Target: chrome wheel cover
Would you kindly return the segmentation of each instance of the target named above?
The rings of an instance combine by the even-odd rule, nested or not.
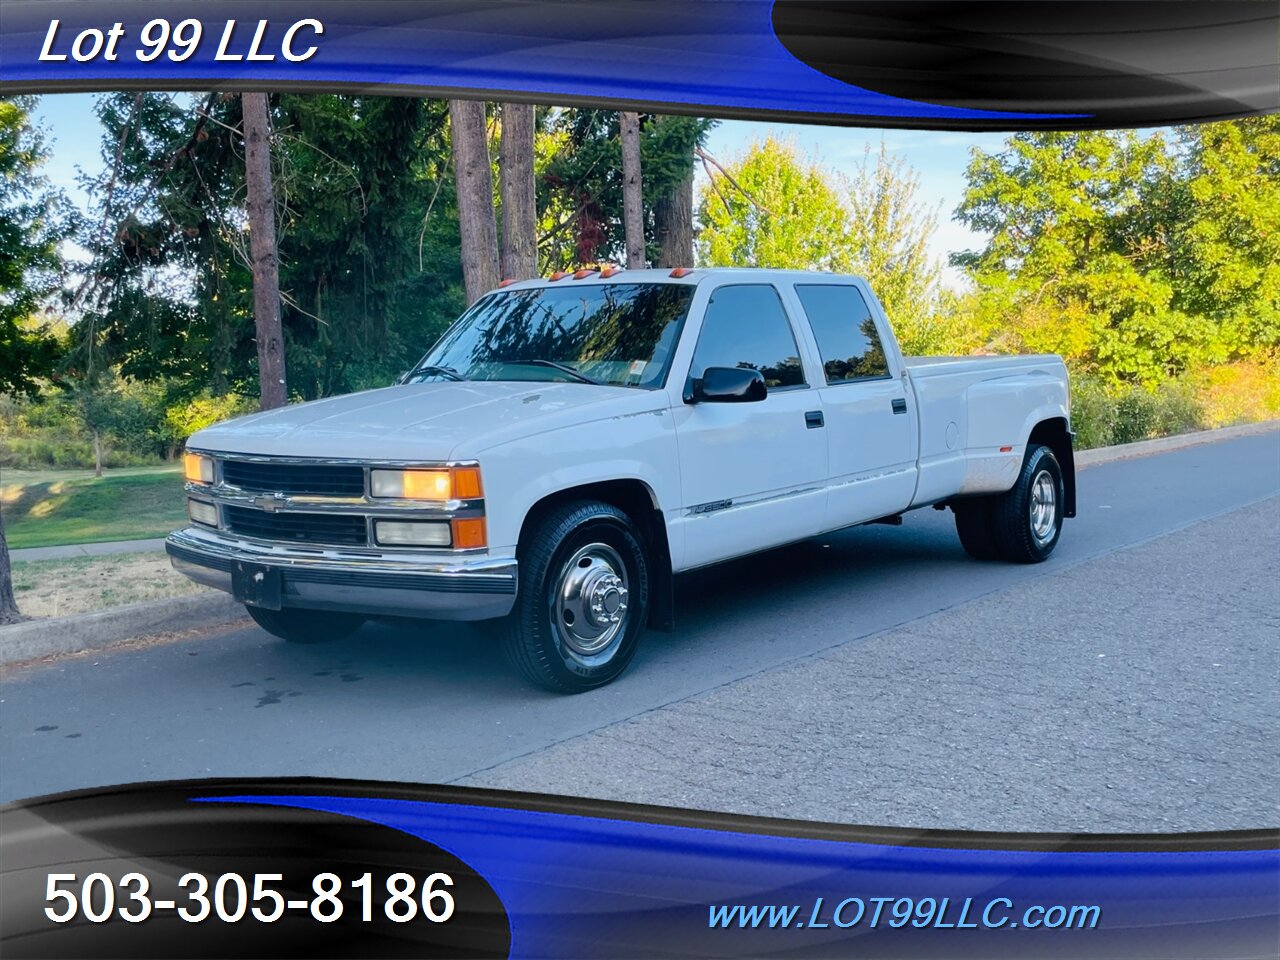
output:
[[[581,547],[563,565],[556,580],[552,600],[555,623],[567,652],[579,659],[600,660],[626,630],[629,605],[629,585],[626,567],[619,553],[611,546],[598,542]]]
[[[1057,510],[1056,485],[1052,476],[1047,470],[1040,470],[1032,480],[1029,510],[1030,528],[1035,540],[1042,546],[1052,540],[1056,532]]]

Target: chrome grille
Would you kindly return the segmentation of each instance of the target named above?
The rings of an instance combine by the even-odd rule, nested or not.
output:
[[[222,482],[249,492],[278,493],[307,496],[363,497],[365,488],[364,468],[356,465],[344,465],[266,462],[233,460],[222,460]]]

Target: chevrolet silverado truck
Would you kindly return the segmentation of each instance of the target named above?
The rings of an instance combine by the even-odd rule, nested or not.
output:
[[[900,521],[904,511],[951,508],[963,548],[975,559],[1033,563],[1048,558],[1076,504],[1067,374],[1058,356],[904,358],[877,297],[860,278],[799,272],[727,269],[625,270],[606,268],[506,284],[477,301],[394,386],[274,409],[212,426],[190,437],[184,464],[190,526],[169,536],[166,547],[175,567],[193,580],[233,593],[263,630],[289,641],[308,643],[348,636],[369,619],[494,621],[508,658],[529,681],[558,692],[578,692],[613,681],[631,661],[646,628],[673,628],[673,578],[680,573],[859,524]]]

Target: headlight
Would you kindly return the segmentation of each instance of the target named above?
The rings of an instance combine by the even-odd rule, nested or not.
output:
[[[192,453],[185,453],[183,459],[185,479],[190,482],[212,484],[214,480],[214,463],[212,459]]]
[[[376,498],[439,501],[474,499],[481,497],[480,470],[474,466],[436,469],[386,470],[379,469],[371,471],[370,482],[370,494]]]
[[[189,516],[193,522],[216,528],[218,524],[217,508],[210,503],[189,498],[188,503]]]
[[[375,537],[379,545],[428,546],[440,546],[447,547],[451,545],[450,523],[438,521],[395,521],[375,520]]]

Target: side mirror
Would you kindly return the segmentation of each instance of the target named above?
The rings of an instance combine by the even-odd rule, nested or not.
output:
[[[701,378],[689,380],[684,393],[684,402],[692,404],[707,402],[731,403],[763,401],[767,396],[767,386],[761,373],[755,369],[723,367],[710,367],[705,369]]]

